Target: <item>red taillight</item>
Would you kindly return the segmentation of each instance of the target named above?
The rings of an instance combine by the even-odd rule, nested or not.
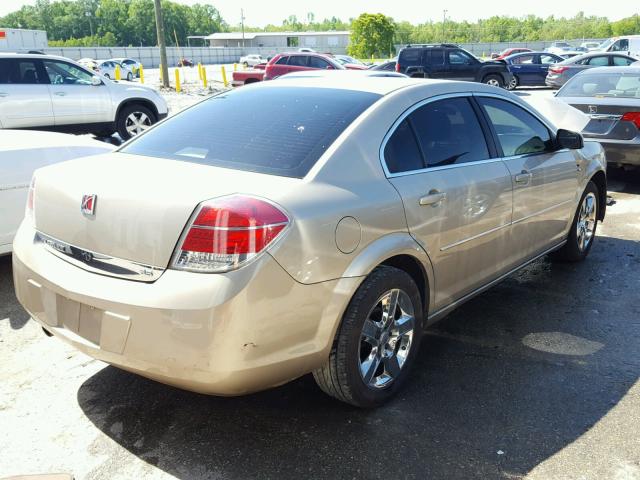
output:
[[[172,266],[178,269],[203,272],[222,272],[237,268],[254,258],[268,247],[289,224],[289,219],[279,208],[264,200],[241,195],[233,195],[204,202],[199,206],[193,219],[189,224],[173,259]]]
[[[627,112],[622,116],[621,121],[628,121],[633,122],[638,129],[640,129],[640,112]]]
[[[399,62],[396,62],[395,66],[395,70],[398,74],[399,73],[401,72],[401,68]]]
[[[33,219],[34,215],[34,207],[35,187],[36,181],[35,176],[33,176],[29,187],[26,206],[25,211],[25,217],[30,218],[28,219]]]
[[[549,71],[553,73],[560,74],[569,69],[568,68],[563,66],[561,67],[551,67],[550,66]]]

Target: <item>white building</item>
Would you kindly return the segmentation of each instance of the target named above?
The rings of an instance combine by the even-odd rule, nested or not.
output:
[[[244,35],[240,32],[215,33],[205,37],[210,43],[210,47],[272,48],[279,49],[308,47],[318,51],[331,50],[345,50],[349,43],[350,35],[350,31],[323,31],[321,32],[245,32]]]

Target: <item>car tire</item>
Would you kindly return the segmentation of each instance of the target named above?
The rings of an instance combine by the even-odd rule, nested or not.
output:
[[[121,109],[116,120],[116,129],[118,133],[123,140],[127,140],[145,130],[157,122],[156,116],[149,108],[139,104],[130,104]],[[145,125],[145,128],[144,128],[140,125]]]
[[[590,181],[587,185],[582,195],[572,222],[570,231],[565,245],[550,255],[553,260],[568,262],[576,262],[584,260],[589,253],[595,238],[598,220],[599,204],[599,192],[597,187],[594,182]]]
[[[386,402],[401,389],[417,356],[423,327],[423,308],[420,293],[412,277],[402,270],[389,266],[379,266],[367,277],[354,294],[343,316],[328,359],[324,365],[313,372],[316,383],[327,394],[352,405],[365,408],[378,406]],[[384,316],[383,311],[386,299],[389,310],[395,294],[395,314]]]
[[[93,135],[97,137],[103,138],[110,137],[115,133],[115,130],[107,129],[103,130],[101,130],[92,132]]]
[[[243,65],[245,68],[248,68],[249,66],[248,62],[244,62]]]
[[[506,89],[510,91],[511,91],[515,90],[518,86],[519,83],[517,77],[514,75],[512,78],[512,79],[508,85],[507,83]]]
[[[492,74],[490,74],[483,78],[482,83],[501,88],[505,87],[504,86],[504,82],[502,78],[498,75]]]
[[[133,74],[130,72],[128,72],[127,75],[127,81],[132,82],[133,80]]]

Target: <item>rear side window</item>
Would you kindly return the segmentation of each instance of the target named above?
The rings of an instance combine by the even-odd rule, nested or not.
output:
[[[296,56],[291,56],[288,63],[289,66],[300,66],[304,67],[307,66],[307,57],[305,56],[298,55]]]
[[[430,54],[430,64],[433,65],[444,65],[445,61],[444,52],[445,51],[440,49],[438,50],[432,50]]]
[[[489,159],[489,154],[485,137],[475,112],[466,98],[449,98],[424,105],[413,112],[409,117],[414,128],[428,167],[433,167]]]
[[[613,65],[616,66],[627,66],[636,61],[634,60],[620,56],[614,56],[612,57]]]
[[[48,83],[38,71],[38,67],[39,61],[28,59],[0,59],[0,84],[43,84]]]
[[[7,84],[9,83],[10,73],[10,60],[8,59],[0,59],[0,84]]]
[[[234,169],[299,178],[304,177],[325,151],[348,126],[366,109],[382,96],[378,94],[349,90],[321,88],[285,87],[269,88],[258,87],[225,92],[186,110],[134,140],[120,151],[125,153],[158,157]]]
[[[417,143],[412,127],[408,119],[404,119],[399,125],[387,142],[384,149],[384,157],[389,173],[396,173],[406,172],[423,169],[424,167],[423,158]]]
[[[491,98],[478,98],[496,132],[504,157],[528,154],[536,154],[553,150],[553,142],[549,131],[545,125],[524,109],[507,101]]]
[[[594,57],[590,58],[587,62],[588,65],[595,66],[607,66],[609,65],[609,61],[608,57],[604,56],[597,56],[599,57]]]

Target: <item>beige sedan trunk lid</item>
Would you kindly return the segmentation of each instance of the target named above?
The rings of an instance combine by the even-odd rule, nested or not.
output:
[[[216,197],[234,193],[246,193],[272,199],[285,193],[301,182],[297,179],[213,167],[194,163],[116,153],[62,163],[36,171],[35,221],[37,230],[66,243],[95,252],[162,268],[167,267],[180,236],[193,211],[200,202]],[[97,195],[94,217],[80,212],[83,195]]]

